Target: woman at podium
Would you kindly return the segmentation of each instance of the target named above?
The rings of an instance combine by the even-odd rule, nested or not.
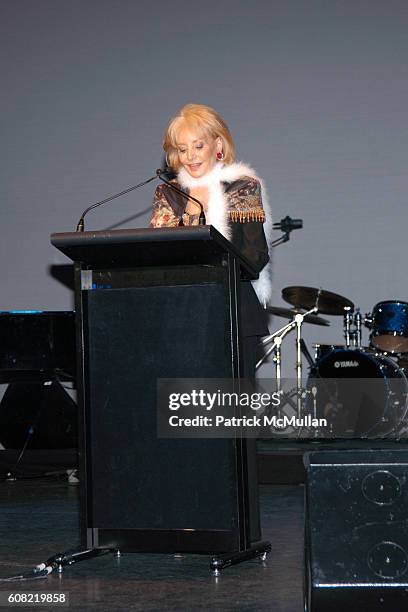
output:
[[[171,184],[186,193],[187,197],[166,184],[160,184],[155,191],[152,217],[149,225],[154,228],[198,225],[202,205],[208,225],[212,225],[232,243],[260,274],[259,279],[253,282],[253,286],[261,303],[265,305],[271,300],[271,279],[267,241],[265,235],[271,236],[272,226],[271,214],[263,184],[252,168],[236,161],[234,143],[227,125],[214,109],[204,105],[187,104],[170,120],[166,129],[163,143],[167,164],[175,174]],[[255,335],[265,335],[269,332],[264,324],[261,332]],[[243,300],[252,303],[252,309],[255,296]],[[247,285],[243,290],[249,296],[250,292]]]

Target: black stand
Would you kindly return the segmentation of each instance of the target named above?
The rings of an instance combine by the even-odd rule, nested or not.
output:
[[[164,439],[157,436],[156,403],[157,380],[165,378],[219,378],[238,379],[242,377],[243,345],[241,334],[240,288],[242,279],[257,278],[253,269],[213,227],[195,227],[52,234],[51,242],[75,262],[80,429],[81,541],[85,550],[107,548],[124,552],[199,553],[214,555],[210,567],[217,573],[224,567],[255,557],[263,557],[270,549],[269,542],[261,542],[256,464],[255,443],[239,435],[232,439]]]

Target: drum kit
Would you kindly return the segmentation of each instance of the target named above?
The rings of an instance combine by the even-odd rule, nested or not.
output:
[[[267,312],[276,316],[289,319],[288,323],[262,340],[263,354],[257,364],[257,369],[272,355],[276,371],[276,388],[287,398],[299,421],[304,421],[308,415],[317,422],[321,419],[328,421],[328,428],[324,430],[315,427],[313,431],[298,431],[298,437],[325,437],[394,438],[406,437],[408,430],[408,303],[394,300],[383,301],[376,304],[371,312],[363,316],[348,298],[319,288],[300,286],[290,286],[282,290],[282,297],[293,308],[266,307]],[[301,336],[303,323],[322,326],[330,325],[329,321],[320,315],[343,316],[344,344],[334,345],[314,344],[314,359]],[[290,394],[283,390],[281,347],[283,340],[292,330],[296,331],[296,387]],[[302,355],[306,356],[309,366],[307,381],[303,379]],[[362,328],[369,329],[369,346],[362,346]]]

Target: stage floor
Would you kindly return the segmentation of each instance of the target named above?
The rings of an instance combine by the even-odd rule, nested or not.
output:
[[[97,611],[132,610],[163,610],[184,611],[201,609],[206,610],[265,610],[276,612],[303,612],[303,545],[304,489],[303,485],[261,485],[261,516],[263,537],[272,543],[272,551],[265,563],[255,559],[224,570],[219,578],[213,577],[209,570],[209,557],[189,554],[178,559],[170,555],[124,554],[119,560],[111,555],[81,562],[65,569],[61,576],[55,572],[45,579],[20,582],[0,582],[0,597],[5,597],[4,593],[24,592],[29,593],[59,592],[69,594],[69,610]],[[78,487],[53,478],[1,482],[0,489],[0,525],[1,547],[0,578],[25,573],[54,554],[77,546],[79,542]],[[26,609],[35,610],[65,609],[58,606],[47,607],[34,606]]]

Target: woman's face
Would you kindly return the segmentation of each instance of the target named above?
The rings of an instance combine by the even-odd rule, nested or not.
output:
[[[211,171],[216,163],[217,159],[216,154],[222,151],[222,142],[220,138],[213,138],[210,136],[203,136],[186,126],[179,129],[177,136],[177,148],[179,161],[191,177],[197,178],[201,178]]]

